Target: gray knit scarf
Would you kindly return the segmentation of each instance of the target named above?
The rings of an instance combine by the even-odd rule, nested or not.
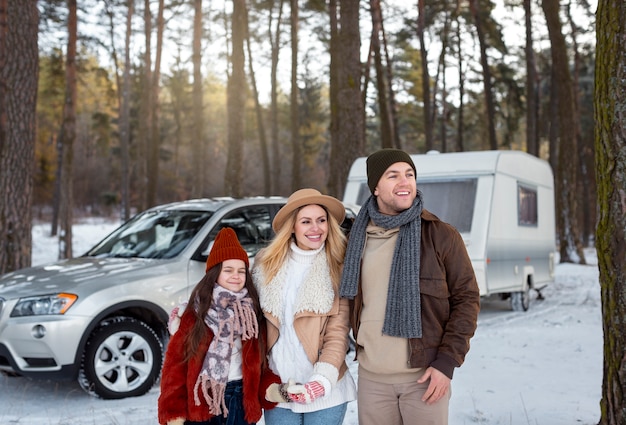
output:
[[[420,293],[419,286],[420,264],[421,217],[423,204],[420,192],[410,208],[397,215],[387,215],[379,212],[374,196],[370,196],[363,205],[351,229],[349,240],[347,247],[340,289],[340,296],[351,299],[356,296],[359,286],[362,255],[366,240],[366,230],[370,220],[376,225],[385,229],[400,228],[392,260],[384,323],[382,331],[385,335],[407,338],[422,338],[422,332]]]
[[[213,302],[205,319],[206,325],[212,330],[214,335],[204,359],[202,367],[194,388],[194,399],[196,406],[200,405],[200,400],[198,394],[200,388],[209,408],[211,414],[215,416],[222,415],[226,417],[229,413],[225,403],[224,395],[229,373],[231,356],[235,338],[240,337],[244,340],[258,338],[258,324],[251,299],[246,288],[238,292],[233,292],[220,286],[216,283],[213,292]]]

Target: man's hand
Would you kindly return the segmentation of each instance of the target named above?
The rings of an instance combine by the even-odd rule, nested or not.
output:
[[[422,401],[430,405],[435,403],[448,394],[451,380],[448,377],[438,370],[432,367],[428,367],[422,377],[417,382],[420,384],[430,380],[428,387],[422,398]]]

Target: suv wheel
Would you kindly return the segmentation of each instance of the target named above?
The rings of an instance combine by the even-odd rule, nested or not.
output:
[[[163,344],[155,332],[145,323],[130,317],[116,317],[103,321],[92,333],[86,345],[83,355],[79,377],[79,383],[84,390],[105,399],[119,399],[127,397],[143,395],[152,388],[160,373],[163,359]]]

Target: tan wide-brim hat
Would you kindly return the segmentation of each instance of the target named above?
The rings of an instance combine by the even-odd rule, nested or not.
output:
[[[345,209],[342,203],[334,197],[323,195],[317,190],[310,188],[305,188],[295,192],[289,197],[287,202],[278,212],[273,220],[272,227],[276,233],[280,230],[291,213],[301,207],[308,205],[314,204],[322,206],[341,224],[345,217]]]

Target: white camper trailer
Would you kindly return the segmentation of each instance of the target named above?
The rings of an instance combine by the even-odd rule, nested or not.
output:
[[[510,298],[512,310],[523,311],[528,310],[531,288],[538,292],[554,279],[555,228],[554,180],[550,165],[545,161],[521,151],[506,151],[502,150],[449,153],[435,152],[411,156],[415,164],[417,172],[417,188],[423,193],[424,207],[445,221],[456,227],[463,237],[476,274],[481,296],[497,294],[504,299]],[[367,184],[365,157],[356,159],[350,170],[343,201],[350,204],[362,205],[370,194]]]

